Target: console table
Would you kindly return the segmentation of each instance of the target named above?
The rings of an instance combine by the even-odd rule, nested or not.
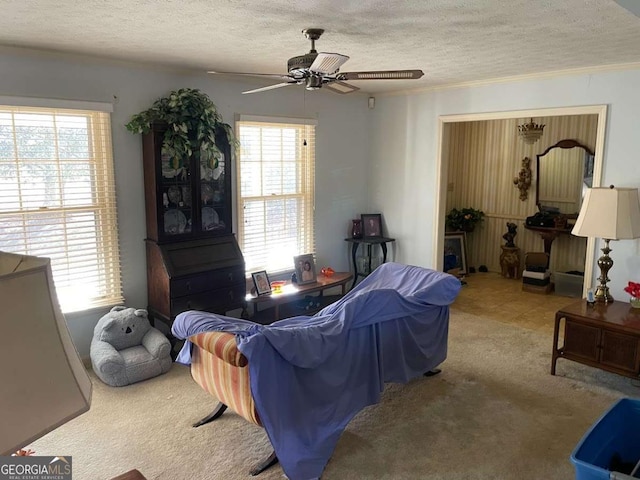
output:
[[[638,378],[640,371],[640,309],[632,308],[628,302],[597,303],[592,307],[582,300],[561,309],[556,313],[551,368],[551,375],[555,375],[557,359],[563,358],[632,378]],[[561,319],[564,319],[564,344],[559,347],[558,342]]]
[[[571,234],[571,228],[557,228],[549,227],[533,226],[524,224],[524,228],[529,230],[537,232],[542,238],[544,242],[544,252],[550,255],[552,243],[559,235],[564,234]]]
[[[359,276],[366,277],[371,271],[372,246],[378,244],[380,245],[383,253],[383,263],[386,263],[387,253],[387,243],[395,242],[395,238],[381,237],[375,238],[346,238],[345,241],[352,243],[352,260],[354,271],[352,289],[355,285]],[[368,272],[358,272],[357,259],[357,251],[360,244],[365,244],[367,248],[368,268]]]
[[[335,287],[341,287],[341,295],[346,294],[346,285],[352,277],[351,272],[335,272],[330,278],[323,275],[317,275],[317,282],[301,285],[287,284],[282,288],[282,292],[259,296],[254,294],[247,294],[245,298],[246,302],[253,305],[253,313],[254,318],[258,312],[258,305],[261,304],[271,303],[273,310],[270,321],[275,321],[281,318],[280,306],[289,303],[303,299],[308,294],[319,292],[318,299],[321,304],[320,308],[315,308],[311,310],[299,313],[311,314],[323,307],[323,292],[328,289]]]

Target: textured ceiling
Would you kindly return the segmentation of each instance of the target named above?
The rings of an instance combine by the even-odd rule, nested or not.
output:
[[[0,45],[93,55],[135,62],[190,69],[285,74],[287,58],[308,52],[310,45],[301,33],[302,28],[315,27],[327,30],[316,45],[318,51],[342,53],[351,57],[340,71],[404,69],[421,69],[426,73],[421,80],[367,81],[352,82],[364,91],[373,93],[448,85],[466,82],[570,69],[640,62],[640,19],[612,0],[297,0],[0,0]],[[279,81],[261,78],[257,83],[268,85]]]

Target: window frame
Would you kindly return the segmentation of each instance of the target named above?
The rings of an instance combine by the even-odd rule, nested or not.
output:
[[[0,112],[8,115],[14,151],[13,158],[1,159],[18,172],[28,164],[36,165],[40,159],[33,156],[20,156],[15,118],[21,115],[27,118],[29,114],[50,116],[54,134],[47,145],[52,145],[52,158],[41,159],[60,177],[52,182],[61,196],[58,205],[32,206],[38,199],[38,195],[20,194],[19,207],[0,211],[0,220],[11,222],[21,218],[20,225],[10,233],[5,232],[4,249],[13,253],[50,257],[53,276],[62,310],[65,314],[124,303],[122,287],[115,186],[115,169],[112,145],[111,119],[112,105],[104,103],[0,96]],[[67,117],[86,117],[86,157],[73,158],[62,155],[60,146],[61,132],[57,123]],[[55,227],[52,218],[65,218],[63,228],[66,238],[50,248],[45,238],[58,238],[54,228],[41,237],[41,244],[30,237],[29,222],[37,219],[44,220],[43,226]],[[79,166],[89,190],[84,190],[77,203],[68,200],[65,190],[73,181],[62,181],[62,171]],[[89,284],[93,280],[92,289],[83,290],[91,295],[83,297],[74,293]],[[21,182],[18,174],[15,184],[20,192],[28,184],[26,180]],[[86,214],[84,223],[75,225],[73,219]],[[83,257],[79,252],[86,247],[92,252]],[[67,241],[68,231],[70,237],[75,236],[73,241]],[[48,186],[48,180],[36,179]],[[16,240],[17,236],[22,238],[19,246]],[[33,184],[35,176],[27,180]],[[81,273],[89,269],[89,275]]]
[[[317,121],[313,119],[299,118],[246,115],[236,115],[236,136],[241,143],[235,153],[236,187],[237,235],[240,248],[243,252],[247,266],[246,271],[248,277],[254,272],[264,270],[272,274],[282,274],[294,271],[293,257],[297,255],[315,253],[315,163],[316,159],[315,144],[315,133]],[[301,133],[302,139],[296,138],[296,157],[295,164],[301,169],[299,181],[299,190],[293,193],[280,193],[264,192],[260,195],[243,196],[242,175],[243,156],[242,133],[243,127],[274,128],[296,128]],[[295,250],[287,250],[286,259],[281,255],[276,265],[267,261],[252,264],[251,258],[255,251],[256,241],[248,242],[245,224],[245,205],[249,202],[264,201],[265,205],[269,202],[285,200],[295,198],[300,198],[303,212],[301,222],[303,222],[303,238],[297,241]],[[261,152],[259,161],[262,168],[266,162]],[[264,182],[265,177],[261,172],[259,181]],[[265,230],[262,235],[266,238],[270,233]],[[280,165],[287,164],[281,158]],[[270,248],[268,240],[266,248]]]

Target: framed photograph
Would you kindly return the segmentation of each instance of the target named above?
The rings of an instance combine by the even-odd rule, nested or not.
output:
[[[296,272],[297,282],[299,284],[304,284],[315,283],[317,280],[315,263],[312,254],[303,254],[305,255],[294,256],[295,274]]]
[[[443,271],[448,272],[455,269],[457,274],[467,274],[466,236],[466,232],[456,232],[454,233],[445,233],[444,248],[444,256]]]
[[[381,214],[361,214],[362,227],[363,231],[363,238],[377,238],[382,237],[382,229]]]
[[[267,295],[271,294],[271,288],[269,279],[266,271],[260,271],[252,273],[253,281],[255,286],[256,292],[258,296],[263,295]]]

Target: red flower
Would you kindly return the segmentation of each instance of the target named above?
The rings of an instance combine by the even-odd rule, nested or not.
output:
[[[629,281],[628,286],[624,288],[624,291],[630,294],[632,297],[636,298],[640,298],[640,283],[637,283]]]
[[[14,456],[30,456],[35,455],[35,451],[34,451],[30,449],[21,449],[11,455]]]

